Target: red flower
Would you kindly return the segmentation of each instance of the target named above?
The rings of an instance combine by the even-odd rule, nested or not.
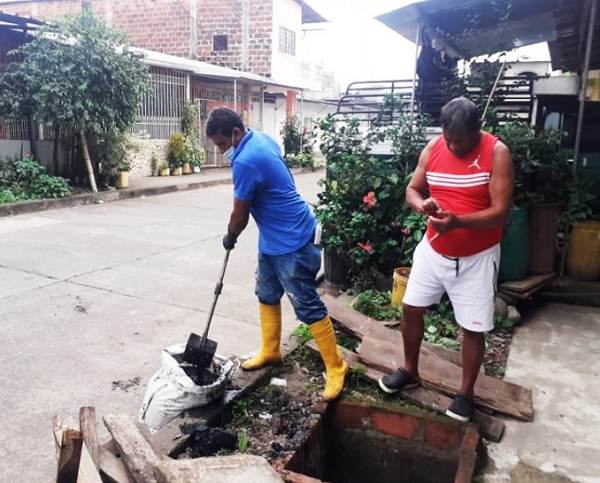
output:
[[[362,248],[369,253],[372,251],[372,247],[369,242],[368,240],[365,244],[358,242],[357,245]]]
[[[30,152],[26,152],[24,155],[24,158],[29,158],[31,157],[31,153]]]
[[[409,236],[411,233],[411,232],[410,228],[407,227],[402,230],[402,231],[405,236]]]
[[[368,210],[376,206],[376,199],[374,191],[370,191],[364,198],[363,196],[363,201],[367,206]]]

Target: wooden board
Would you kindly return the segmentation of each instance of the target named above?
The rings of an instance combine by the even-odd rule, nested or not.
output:
[[[389,341],[402,347],[402,336],[399,331],[387,328],[384,324],[372,319],[349,307],[344,299],[338,298],[325,294],[321,297],[328,309],[330,316],[336,323],[344,328],[360,340],[365,336],[370,336]],[[421,353],[427,353],[432,351],[440,357],[449,362],[458,366],[463,366],[459,351],[453,351],[440,346],[434,346],[424,341],[421,348]]]
[[[157,483],[153,473],[154,468],[159,464],[160,459],[146,439],[142,435],[132,420],[125,416],[113,415],[105,415],[103,419],[106,427],[113,438],[119,450],[120,454],[130,473],[136,483]]]
[[[98,440],[96,424],[96,415],[95,408],[90,406],[80,408],[79,418],[80,420],[80,427],[84,441],[96,468],[99,469],[99,459]]]
[[[96,469],[88,450],[86,446],[82,445],[81,455],[78,473],[77,483],[102,483],[100,476]],[[75,424],[70,422],[72,418],[69,418],[61,425],[59,416],[53,416],[53,429],[56,446],[59,448],[62,441],[62,435],[64,430],[68,427],[71,427]],[[53,483],[57,480],[53,477],[52,481]]]
[[[552,280],[556,276],[556,272],[551,272],[551,273],[539,275],[530,275],[523,279],[518,281],[502,282],[504,283],[499,284],[499,289],[507,292],[520,293],[529,292],[535,288],[541,288],[542,285]]]
[[[132,477],[131,477],[123,460],[118,457],[108,450],[103,447],[99,447],[100,467],[100,471],[102,475],[102,478],[105,483],[135,483]]]
[[[533,421],[532,391],[518,385],[485,375],[480,375],[476,381],[474,401],[477,405],[525,421]],[[455,395],[460,387],[463,370],[431,353],[425,355],[422,351],[419,366],[420,375],[424,385],[435,389],[451,396]],[[404,355],[401,347],[386,340],[382,340],[371,337],[364,337],[358,352],[359,359],[367,365],[387,373],[393,372],[404,364]]]
[[[83,438],[81,431],[73,429],[65,429],[62,433],[61,447],[58,460],[56,483],[70,483],[77,482],[83,443]]]
[[[401,391],[398,394],[405,399],[416,405],[433,411],[439,413],[444,414],[452,399],[447,396],[427,388],[421,386],[419,387]],[[499,442],[504,431],[505,423],[500,419],[480,411],[476,410],[472,421],[479,426],[482,436],[488,440],[494,442]],[[365,379],[377,384],[379,380],[385,373],[364,365],[359,359],[357,354],[350,351],[342,347],[338,346],[343,357],[351,368],[361,366],[365,369],[361,374]],[[305,346],[314,353],[318,354],[319,352],[315,342],[311,340]]]

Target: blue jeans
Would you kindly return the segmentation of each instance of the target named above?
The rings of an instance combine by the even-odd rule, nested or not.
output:
[[[321,320],[329,313],[316,290],[316,277],[321,265],[321,250],[319,245],[308,243],[297,251],[287,254],[275,256],[259,253],[255,292],[261,304],[274,305],[279,303],[285,291],[294,309],[297,318],[308,325]]]

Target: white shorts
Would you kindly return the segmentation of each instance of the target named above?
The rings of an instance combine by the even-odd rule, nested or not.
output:
[[[452,258],[443,256],[434,251],[425,236],[414,251],[413,262],[404,298],[402,303],[415,307],[426,307],[439,303],[443,294],[447,292],[452,305],[457,323],[467,330],[478,332],[485,332],[493,329],[494,299],[496,291],[497,278],[500,256],[500,244],[468,257]]]

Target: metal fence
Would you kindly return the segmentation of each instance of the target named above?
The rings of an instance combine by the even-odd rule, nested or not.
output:
[[[233,80],[211,78],[190,74],[180,71],[156,67],[151,67],[150,92],[142,99],[137,122],[130,130],[131,134],[144,139],[168,139],[175,133],[181,131],[181,120],[185,103],[190,100],[198,104],[199,112],[200,142],[205,149],[206,159],[205,166],[222,166],[225,161],[204,134],[206,121],[210,110],[217,106],[226,105],[242,115],[246,125],[257,128],[261,125],[260,112],[253,112],[253,105],[260,104],[261,96],[260,86],[234,82]],[[0,119],[0,139],[13,140],[30,140],[29,121],[25,119],[19,120]],[[51,126],[39,125],[35,130],[35,139],[54,140],[55,131]],[[61,130],[60,134],[63,139],[66,133]]]

